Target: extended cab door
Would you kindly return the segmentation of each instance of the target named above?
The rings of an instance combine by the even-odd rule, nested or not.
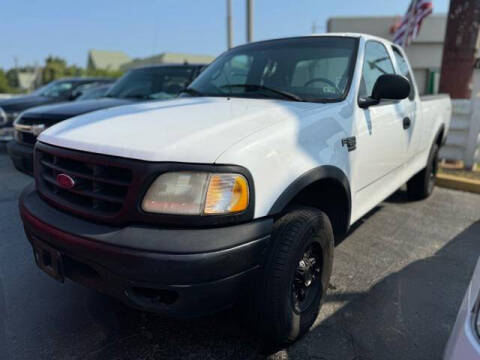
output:
[[[400,167],[406,160],[407,143],[403,127],[403,120],[406,116],[405,107],[400,101],[382,100],[379,104],[363,109],[359,109],[356,126],[357,130],[357,146],[354,165],[354,191],[359,192],[374,184],[378,191],[378,186],[388,185],[381,181],[385,176]],[[363,68],[359,91],[359,98],[366,98],[371,95],[375,83],[382,74],[394,74],[395,70],[390,53],[382,42],[370,40],[365,43]]]
[[[400,102],[406,124],[408,119],[409,126],[404,126],[404,133],[406,144],[406,162],[411,161],[421,148],[421,137],[424,129],[421,128],[423,125],[419,116],[420,112],[418,108],[419,103],[416,86],[407,58],[401,48],[392,45],[393,56],[396,64],[397,73],[406,77],[410,81],[411,87],[411,91],[409,97]]]

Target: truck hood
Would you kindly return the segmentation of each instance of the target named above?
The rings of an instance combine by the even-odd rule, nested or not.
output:
[[[13,112],[20,112],[26,109],[33,107],[58,101],[58,99],[34,95],[26,95],[22,96],[17,96],[12,98],[0,100],[0,106],[4,111],[8,113]]]
[[[40,136],[38,140],[52,145],[89,152],[148,161],[162,161],[212,163],[230,146],[254,133],[283,120],[298,117],[299,113],[309,109],[312,104],[276,100],[197,97],[122,106],[98,111],[69,119],[46,130]]]

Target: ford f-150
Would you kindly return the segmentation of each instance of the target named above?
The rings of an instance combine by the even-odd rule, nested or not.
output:
[[[334,239],[345,236],[352,225],[405,183],[410,199],[426,199],[434,189],[439,147],[445,142],[452,108],[448,96],[421,98],[403,49],[385,40],[363,34],[330,34],[263,41],[236,47],[219,56],[177,99],[123,106],[82,115],[51,127],[40,135],[35,148],[35,184],[25,188],[20,200],[21,215],[39,267],[58,280],[71,279],[114,296],[136,308],[179,316],[205,314],[240,303],[247,304],[252,323],[268,340],[290,344],[312,326],[327,291],[333,263]]]

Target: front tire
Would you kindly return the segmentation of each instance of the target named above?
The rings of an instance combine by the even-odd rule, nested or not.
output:
[[[268,340],[276,344],[289,344],[307,332],[317,317],[321,304],[327,290],[332,269],[333,259],[334,237],[330,221],[326,214],[314,208],[300,208],[287,213],[275,223],[274,230],[272,234],[272,247],[264,271],[262,289],[259,297],[257,313],[259,329]]]
[[[432,193],[435,186],[436,180],[436,176],[438,169],[438,157],[439,149],[438,145],[434,143],[431,148],[427,165],[424,169],[411,178],[407,183],[407,191],[408,197],[412,200],[421,200],[429,197]]]

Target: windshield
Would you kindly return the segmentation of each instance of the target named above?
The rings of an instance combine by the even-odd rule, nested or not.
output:
[[[95,86],[86,88],[81,90],[80,95],[75,99],[78,100],[84,100],[95,99],[103,97],[107,92],[110,88],[110,85],[103,85],[101,86]]]
[[[272,97],[295,101],[337,101],[345,98],[353,74],[353,70],[356,57],[357,39],[345,37],[310,37],[286,39],[263,42],[242,46],[227,52],[212,63],[189,87],[189,93],[193,95],[251,97]]]
[[[40,88],[33,92],[33,94],[46,97],[50,97],[55,98],[65,96],[73,87],[73,83],[68,81],[54,81]]]
[[[166,66],[164,67],[158,67],[138,69],[132,70],[126,74],[115,83],[107,94],[106,97],[125,98],[152,99],[168,99],[177,96],[188,84],[192,76],[193,69],[188,67],[174,67]]]

